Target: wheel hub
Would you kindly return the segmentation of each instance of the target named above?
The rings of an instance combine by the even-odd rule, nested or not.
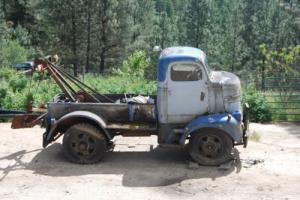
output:
[[[84,142],[81,142],[78,144],[78,148],[79,152],[83,152],[82,153],[86,151],[88,149],[88,145]]]
[[[63,140],[63,148],[66,158],[73,162],[83,164],[90,164],[95,163],[101,160],[107,151],[107,142],[104,137],[103,133],[96,127],[90,124],[86,123],[80,123],[72,126],[65,132]]]
[[[207,142],[208,143],[204,144],[204,149],[203,150],[207,153],[214,153],[217,149],[217,145],[215,143]]]
[[[220,142],[219,138],[212,136],[203,136],[201,140],[200,147],[199,145],[200,154],[204,155],[205,157],[212,158],[218,157],[222,144]]]
[[[71,146],[76,153],[81,156],[86,156],[93,153],[95,149],[94,144],[95,140],[90,136],[89,135],[80,133],[80,134],[75,135],[72,139],[72,146]]]

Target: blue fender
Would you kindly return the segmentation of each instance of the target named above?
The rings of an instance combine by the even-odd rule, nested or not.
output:
[[[185,131],[181,138],[180,143],[183,144],[188,136],[193,134],[194,133],[198,130],[204,128],[214,128],[219,129],[223,131],[229,135],[234,141],[239,142],[242,140],[243,133],[241,123],[241,121],[230,114],[228,113],[220,113],[216,114],[213,114],[199,117],[190,122],[185,128]]]

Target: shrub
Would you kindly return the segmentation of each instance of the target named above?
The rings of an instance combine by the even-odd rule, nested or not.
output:
[[[120,70],[118,71],[117,71],[119,75],[125,74],[123,75],[133,76],[136,78],[143,78],[144,76],[145,69],[149,67],[150,63],[150,59],[149,59],[144,51],[136,51],[131,55],[124,61],[122,66]]]
[[[261,139],[261,135],[258,133],[254,131],[254,132],[249,135],[249,140],[256,142],[259,142]]]
[[[14,41],[8,41],[4,46],[2,49],[2,55],[1,55],[3,64],[2,62],[1,64],[3,65],[10,66],[13,64],[26,61],[27,59],[27,53],[26,49],[21,46],[18,42]]]
[[[2,67],[0,70],[0,79],[9,79],[15,76],[16,72],[15,74],[15,71],[8,67]]]
[[[5,97],[7,93],[7,88],[0,88],[0,99],[6,98]]]
[[[24,107],[25,107],[29,104],[28,103],[32,102],[32,104],[34,100],[34,96],[32,92],[30,92],[26,94],[25,97]]]
[[[7,94],[7,88],[3,87],[1,87],[0,90],[0,107],[2,107],[4,100]]]
[[[14,92],[18,91],[18,92],[24,89],[27,85],[27,79],[28,78],[24,77],[17,76],[17,77],[10,80],[9,84],[13,91]]]
[[[87,74],[84,82],[101,93],[127,93],[142,94],[146,95],[153,94],[156,92],[156,82],[154,81],[150,81],[143,79],[135,79],[134,77],[130,76],[116,75],[107,77],[101,76],[96,76],[89,74]]]
[[[250,116],[250,121],[257,122],[267,122],[272,120],[272,114],[269,106],[264,96],[259,92],[253,89],[251,90],[246,91],[246,92],[243,96],[243,102],[247,102],[249,104],[250,108],[249,112]]]

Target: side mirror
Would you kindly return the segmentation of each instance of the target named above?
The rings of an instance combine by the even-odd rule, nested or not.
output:
[[[159,46],[154,46],[153,49],[154,52],[158,52],[162,51],[162,48]]]

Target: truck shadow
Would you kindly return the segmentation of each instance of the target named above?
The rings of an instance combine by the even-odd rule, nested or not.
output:
[[[193,164],[192,168],[187,152],[181,149],[170,149],[156,148],[150,151],[144,152],[109,152],[107,156],[100,163],[91,165],[80,165],[67,162],[62,154],[60,143],[56,143],[43,150],[37,150],[38,152],[29,163],[22,162],[22,158],[27,151],[21,151],[10,155],[5,158],[0,158],[0,160],[9,158],[15,160],[15,167],[10,165],[7,169],[0,168],[0,171],[5,171],[7,176],[10,170],[16,170],[20,169],[33,171],[36,174],[55,177],[77,176],[93,174],[106,175],[104,174],[116,175],[123,174],[122,182],[123,186],[130,187],[148,187],[165,186],[181,182],[188,179],[194,179],[211,178],[213,181],[219,177],[226,176],[232,173],[239,173],[241,169],[241,165],[237,149],[234,149],[234,161],[228,163],[226,168],[200,166]],[[0,182],[4,177],[0,177]]]

